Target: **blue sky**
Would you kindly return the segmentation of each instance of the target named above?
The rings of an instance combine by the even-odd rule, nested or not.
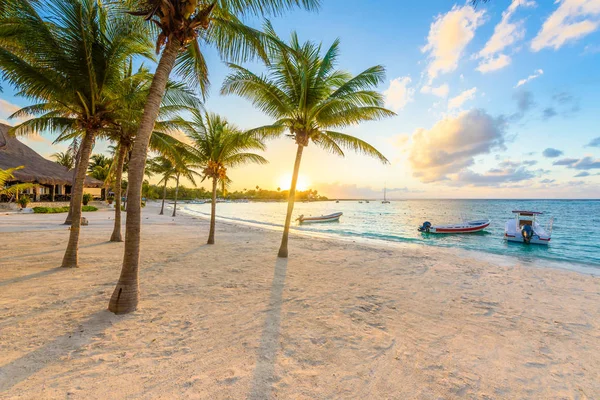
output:
[[[305,181],[331,197],[378,197],[385,184],[394,198],[437,197],[600,198],[600,144],[589,146],[600,134],[598,126],[600,107],[600,0],[526,1],[493,0],[474,8],[467,4],[439,0],[424,2],[381,0],[372,4],[363,0],[324,0],[319,13],[296,11],[271,21],[282,37],[295,29],[302,40],[322,41],[327,46],[336,38],[341,38],[340,68],[357,73],[373,65],[382,64],[387,68],[387,81],[379,88],[386,96],[388,106],[398,113],[397,117],[345,129],[377,146],[392,162],[386,166],[361,156],[349,155],[344,159],[326,154],[312,145],[305,152],[301,172]],[[284,187],[285,178],[291,170],[295,153],[293,141],[283,139],[271,142],[265,155],[271,162],[266,166],[250,166],[232,171],[233,189],[257,186],[268,188]],[[228,71],[214,51],[207,50],[212,90],[206,105],[208,109],[223,114],[244,129],[270,122],[242,98],[219,96],[218,89]],[[0,119],[6,119],[10,110],[27,103],[15,97],[13,89],[3,84],[5,92],[0,94]],[[60,146],[49,146],[50,135],[27,139],[28,144],[45,155],[61,150]],[[99,143],[96,151],[105,150],[106,144]],[[261,21],[247,21],[259,27]]]

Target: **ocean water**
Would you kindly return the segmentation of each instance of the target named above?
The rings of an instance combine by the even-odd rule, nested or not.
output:
[[[459,248],[518,257],[526,261],[544,259],[576,265],[579,269],[593,268],[596,274],[600,268],[600,201],[592,200],[397,200],[385,205],[376,200],[361,204],[355,201],[297,203],[294,210],[293,220],[301,214],[316,216],[340,211],[344,213],[339,222],[335,223],[293,225],[293,229],[349,238],[364,238],[376,240]],[[514,217],[511,211],[516,209],[540,211],[545,213],[536,220],[544,227],[554,218],[551,242],[549,246],[529,245],[508,242],[503,239],[505,222]],[[220,218],[275,227],[283,225],[287,203],[218,203],[217,214]],[[471,234],[438,235],[421,233],[416,230],[426,220],[435,225],[462,221],[461,215],[471,220],[487,217],[492,220],[491,225],[482,232]],[[210,204],[196,205],[182,205],[187,212],[204,216],[210,214]]]

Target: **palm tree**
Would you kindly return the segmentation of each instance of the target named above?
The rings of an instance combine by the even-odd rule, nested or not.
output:
[[[101,190],[101,199],[105,201],[106,186],[109,182],[111,167],[113,163],[113,159],[103,154],[95,154],[90,157],[90,161],[88,165],[88,175],[105,183]]]
[[[262,164],[267,163],[266,159],[259,155],[247,151],[252,150],[264,150],[264,144],[253,136],[243,132],[222,117],[216,114],[194,110],[189,125],[189,129],[184,130],[192,142],[194,149],[194,154],[197,158],[203,170],[203,180],[207,178],[212,179],[212,196],[210,230],[207,244],[214,244],[217,191],[218,186],[221,182],[223,194],[225,196],[225,186],[229,181],[226,169],[252,162]]]
[[[147,162],[146,170],[148,170],[155,174],[159,175],[162,177],[157,184],[163,184],[163,192],[161,208],[159,215],[164,215],[164,209],[166,194],[167,185],[170,180],[174,178],[175,169],[173,164],[167,157],[163,156],[159,156],[151,159]]]
[[[33,0],[11,0],[1,15],[0,24],[0,67],[6,80],[20,90],[19,94],[40,102],[17,111],[13,116],[38,116],[12,128],[11,133],[24,134],[47,130],[66,133],[77,133],[82,138],[72,195],[72,212],[73,222],[67,247],[62,263],[62,267],[77,267],[83,186],[89,159],[96,137],[105,129],[114,125],[114,105],[112,99],[115,86],[120,84],[120,71],[123,64],[130,58],[136,55],[151,57],[151,47],[145,26],[132,16],[115,12],[114,6],[101,5],[100,0],[54,0],[50,2],[41,2]]]
[[[196,187],[195,177],[201,175],[193,169],[199,167],[196,158],[186,148],[180,148],[178,152],[174,153],[171,160],[173,162],[174,170],[174,177],[176,184],[173,212],[171,216],[176,217],[178,194],[181,176],[190,180]]]
[[[200,44],[214,47],[223,58],[237,60],[251,59],[254,55],[265,57],[263,37],[259,32],[244,25],[237,16],[250,16],[277,15],[294,7],[301,6],[307,9],[317,9],[320,0],[225,0],[221,1],[157,0],[137,0],[137,10],[132,12],[157,26],[159,31],[156,42],[157,53],[162,52],[153,80],[130,158],[130,171],[128,175],[129,196],[132,201],[126,224],[126,239],[122,270],[119,280],[109,303],[109,310],[118,314],[128,313],[136,309],[139,299],[138,274],[139,262],[141,211],[141,192],[149,141],[170,74],[175,67],[178,73],[199,86],[204,94],[208,88],[208,70]]]
[[[57,152],[51,155],[52,158],[54,158],[56,163],[65,167],[70,170],[74,168],[75,158],[71,152],[67,151],[64,152]]]
[[[221,94],[236,94],[252,101],[254,105],[275,120],[274,124],[254,129],[253,133],[269,137],[280,137],[287,131],[297,144],[296,156],[289,195],[287,212],[282,240],[278,256],[284,258],[288,256],[288,236],[294,204],[296,187],[303,150],[311,141],[316,145],[337,155],[344,156],[343,148],[353,150],[376,158],[385,163],[387,159],[371,145],[357,138],[332,129],[343,128],[364,121],[374,120],[396,115],[383,107],[383,96],[373,89],[385,79],[385,69],[381,66],[371,67],[354,77],[347,72],[335,69],[339,43],[337,39],[322,56],[321,45],[310,42],[300,43],[296,33],[291,34],[290,44],[285,44],[277,35],[268,22],[264,30],[276,45],[270,48],[267,75],[257,75],[237,64],[230,64],[233,72],[226,77],[221,90]]]
[[[116,121],[118,126],[107,134],[108,138],[117,143],[115,161],[111,169],[111,177],[114,176],[115,198],[115,217],[113,231],[109,241],[122,242],[121,229],[121,184],[126,158],[130,154],[142,115],[142,111],[148,95],[153,76],[143,65],[134,74],[132,60],[123,68],[122,83],[119,88],[120,92],[117,101],[120,105]],[[191,109],[200,106],[200,101],[184,84],[169,82],[167,85],[166,94],[159,112],[159,118],[167,118],[180,111]],[[168,154],[175,149],[183,145],[180,141],[170,135],[177,127],[176,123],[167,120],[156,123],[150,139],[150,148],[163,154]]]

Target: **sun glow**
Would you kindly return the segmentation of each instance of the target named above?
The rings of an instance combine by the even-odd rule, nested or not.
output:
[[[291,183],[292,178],[290,173],[285,175],[281,176],[278,182],[278,187],[282,190],[289,190]],[[306,176],[299,174],[296,189],[298,191],[304,191],[310,188],[309,187],[310,183]]]

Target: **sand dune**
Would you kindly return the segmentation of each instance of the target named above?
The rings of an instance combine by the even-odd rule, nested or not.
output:
[[[469,398],[600,399],[600,278],[578,273],[520,265],[516,259],[480,261],[470,253],[427,247],[370,246],[365,244],[292,236],[289,261],[275,258],[280,234],[244,226],[218,223],[217,245],[205,246],[208,222],[183,215],[176,218],[158,216],[155,205],[148,205],[144,215],[140,310],[127,316],[115,316],[105,309],[119,274],[123,245],[109,242],[112,220],[109,211],[86,214],[91,224],[83,229],[80,254],[81,268],[73,270],[58,269],[68,234],[61,215],[0,215],[0,399],[168,399],[179,398],[202,399],[356,399],[440,399]]]

